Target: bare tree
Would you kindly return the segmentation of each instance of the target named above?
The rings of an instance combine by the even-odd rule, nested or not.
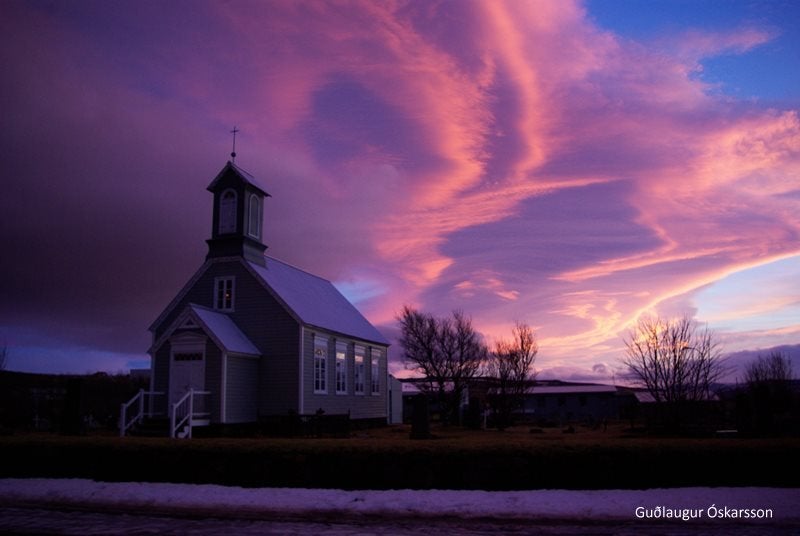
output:
[[[5,370],[8,363],[8,358],[9,354],[7,345],[6,347],[5,345],[0,351],[0,371],[1,371]]]
[[[697,324],[687,317],[671,320],[665,320],[655,317],[642,317],[624,340],[627,350],[623,363],[628,369],[633,380],[646,388],[659,408],[663,410],[670,424],[678,428],[681,423],[681,410],[685,403],[702,401],[710,398],[712,384],[720,379],[725,372],[724,363],[712,332],[705,328],[701,329]]]
[[[438,318],[405,306],[398,318],[401,325],[400,343],[403,348],[406,367],[424,375],[430,383],[431,389],[435,390],[442,407],[442,418],[447,423],[451,417],[457,417],[463,395],[468,384],[476,374],[487,353],[486,348],[479,333],[475,331],[470,318],[459,311],[453,312],[452,317]]]
[[[745,374],[745,382],[750,386],[772,382],[787,382],[793,379],[792,363],[789,357],[778,351],[775,351],[766,357],[760,356],[746,367]]]
[[[750,414],[751,423],[759,434],[766,434],[781,432],[781,423],[792,410],[792,399],[791,382],[793,378],[792,364],[789,356],[775,351],[767,356],[760,356],[746,367],[744,379],[746,384],[745,396],[742,400],[744,416]]]
[[[429,380],[434,381],[445,376],[445,366],[443,357],[438,348],[438,323],[435,317],[404,306],[402,313],[397,317],[401,325],[401,334],[400,343],[404,351],[403,359],[406,367],[421,373]]]
[[[501,430],[511,424],[513,412],[523,404],[527,389],[532,386],[537,373],[533,367],[538,350],[538,345],[534,330],[526,324],[517,322],[512,330],[512,341],[500,339],[496,342],[494,350],[489,356],[486,366],[486,373],[492,383],[488,393],[497,426]]]

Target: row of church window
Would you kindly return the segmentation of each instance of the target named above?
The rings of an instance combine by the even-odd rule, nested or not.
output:
[[[324,337],[314,336],[314,394],[328,394],[328,339]],[[335,349],[334,374],[334,386],[336,394],[349,394],[348,375],[347,343],[337,341]],[[366,373],[365,366],[367,355],[367,348],[360,345],[353,345],[353,394],[364,395],[366,384]],[[370,376],[370,392],[374,395],[380,395],[380,361],[381,353],[379,349],[369,348]]]
[[[328,355],[328,338],[316,336],[314,346],[314,393],[328,393],[328,377],[327,373]],[[214,284],[214,309],[229,312],[234,311],[235,299],[235,277],[215,277]],[[334,371],[335,393],[340,394],[348,394],[348,374],[347,343],[337,341],[336,346]],[[353,394],[365,394],[366,380],[366,347],[359,345],[354,345],[353,356]],[[369,389],[372,394],[380,394],[380,349],[370,349],[369,363],[370,367],[370,380]]]
[[[219,223],[219,234],[228,234],[237,232],[237,193],[230,189],[223,192],[220,198]],[[258,195],[254,194],[250,194],[248,200],[247,235],[256,239],[260,239],[262,223],[262,208],[261,201]]]

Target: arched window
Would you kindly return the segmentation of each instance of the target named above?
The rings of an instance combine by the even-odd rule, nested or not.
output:
[[[261,226],[261,204],[257,195],[251,193],[249,200],[248,235],[257,239],[260,238]]]
[[[235,190],[225,190],[220,197],[219,216],[219,234],[233,233],[236,232],[236,226],[237,196]]]

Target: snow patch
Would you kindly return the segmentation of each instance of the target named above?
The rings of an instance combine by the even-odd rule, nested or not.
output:
[[[772,509],[773,520],[800,521],[800,489],[756,488],[691,488],[636,490],[541,490],[498,492],[476,491],[426,490],[350,491],[326,489],[266,488],[257,489],[221,486],[161,483],[114,483],[77,479],[0,479],[0,502],[47,502],[129,508],[156,507],[160,509],[241,510],[266,513],[302,512],[312,514],[457,517],[462,518],[545,519],[621,519],[634,520],[636,508],[708,509],[713,506],[717,508]]]

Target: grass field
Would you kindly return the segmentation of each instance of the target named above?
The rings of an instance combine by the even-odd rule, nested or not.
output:
[[[624,489],[696,486],[762,486],[797,487],[800,483],[792,470],[800,439],[680,438],[629,437],[625,426],[611,427],[606,431],[578,428],[574,434],[565,434],[559,429],[548,429],[532,434],[526,426],[504,431],[471,431],[458,428],[434,429],[435,440],[409,440],[409,427],[398,426],[358,432],[345,439],[224,438],[181,440],[103,436],[69,437],[50,435],[20,435],[0,438],[0,477],[77,477],[101,480],[206,483],[267,487],[309,487],[359,489],[476,489],[499,490],[556,488],[567,489]]]

